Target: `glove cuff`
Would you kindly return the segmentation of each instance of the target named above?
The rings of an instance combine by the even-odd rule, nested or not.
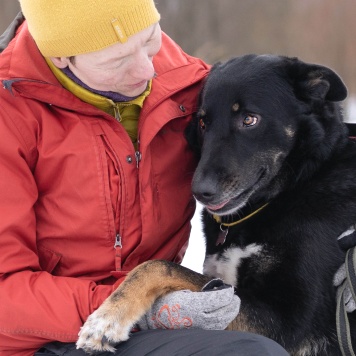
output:
[[[201,291],[204,292],[215,290],[220,290],[225,289],[233,287],[232,286],[228,284],[225,284],[222,279],[216,278],[217,279],[213,279],[207,283],[202,287]]]

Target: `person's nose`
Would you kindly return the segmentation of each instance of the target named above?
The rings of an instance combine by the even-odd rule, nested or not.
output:
[[[138,55],[135,62],[134,63],[132,68],[133,76],[141,80],[149,80],[153,78],[154,74],[154,69],[152,61],[152,57],[147,56],[147,54],[141,54],[139,55]]]

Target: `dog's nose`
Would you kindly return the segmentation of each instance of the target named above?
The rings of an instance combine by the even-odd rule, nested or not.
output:
[[[206,204],[212,201],[213,201],[214,197],[216,196],[217,192],[216,184],[210,179],[203,179],[201,180],[194,180],[192,186],[192,190],[194,195],[196,199],[202,203]]]

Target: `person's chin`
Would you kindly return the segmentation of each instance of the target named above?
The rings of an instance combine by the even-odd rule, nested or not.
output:
[[[141,95],[141,94],[146,90],[148,81],[142,81],[142,82],[135,84],[126,86],[125,91],[124,95],[129,97],[133,97]]]

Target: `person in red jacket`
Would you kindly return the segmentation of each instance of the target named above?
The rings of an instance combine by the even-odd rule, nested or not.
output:
[[[20,14],[1,38],[0,79],[3,87],[0,91],[0,244],[0,355],[83,355],[85,351],[75,349],[78,332],[85,321],[124,279],[127,273],[140,263],[152,259],[163,259],[180,263],[186,250],[195,203],[190,190],[191,178],[197,162],[184,137],[184,131],[196,109],[198,93],[210,67],[201,60],[188,55],[160,29],[158,12],[152,0],[108,0],[104,2],[93,0],[19,0],[25,18]],[[224,329],[239,311],[239,300],[229,285],[224,290],[199,293],[199,305],[194,306],[189,293],[181,296],[180,305],[191,322],[189,330],[178,323],[165,326],[177,331],[158,330],[159,326],[148,323],[145,331],[135,332],[127,342],[117,345],[117,355],[215,354],[286,355],[285,351],[272,341],[257,335],[210,329]],[[210,317],[205,319],[203,307],[209,309]],[[219,301],[212,305],[211,299]]]

